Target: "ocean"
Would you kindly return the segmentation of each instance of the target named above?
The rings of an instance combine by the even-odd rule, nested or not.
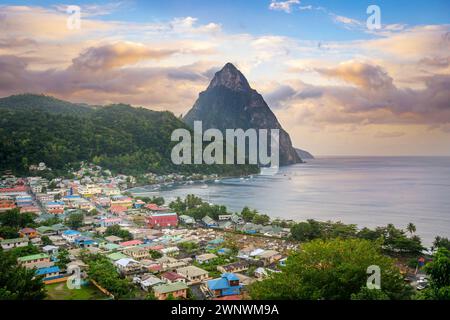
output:
[[[319,157],[304,164],[282,167],[276,175],[272,176],[257,175],[243,179],[236,178],[204,183],[174,185],[155,190],[151,186],[133,189],[133,193],[141,195],[162,195],[168,202],[178,197],[184,197],[188,194],[195,194],[212,203],[226,205],[231,211],[240,211],[245,205],[275,218],[291,219],[297,221],[309,219],[338,221],[355,224],[360,228],[382,226],[392,222],[396,227],[405,228],[410,221],[416,225],[418,234],[428,247],[437,235],[450,237],[450,157]]]

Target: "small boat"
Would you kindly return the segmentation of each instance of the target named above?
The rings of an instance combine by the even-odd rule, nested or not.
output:
[[[215,179],[214,182],[216,183],[220,183],[220,180],[219,179]]]

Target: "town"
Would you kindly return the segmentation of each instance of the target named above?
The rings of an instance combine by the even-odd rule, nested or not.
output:
[[[133,298],[176,299],[205,299],[234,300],[246,298],[246,286],[267,277],[270,273],[279,272],[279,267],[283,265],[290,250],[297,245],[288,239],[290,229],[276,225],[245,222],[240,214],[223,212],[214,219],[208,215],[198,219],[175,212],[159,198],[152,199],[135,197],[124,191],[136,178],[122,175],[106,178],[99,176],[102,168],[84,163],[72,179],[47,179],[38,177],[17,178],[7,171],[0,181],[0,215],[15,210],[22,214],[33,214],[36,218],[36,228],[26,227],[19,230],[19,237],[2,239],[1,246],[4,251],[33,247],[32,254],[21,255],[17,260],[21,266],[35,270],[36,275],[42,278],[48,289],[67,291],[66,283],[75,277],[70,270],[79,269],[81,289],[86,286],[94,287],[105,298],[119,298],[112,288],[105,288],[101,280],[89,273],[89,259],[102,259],[104,263],[114,266],[118,278],[126,281],[132,286]],[[35,171],[48,170],[43,162],[30,168]]]

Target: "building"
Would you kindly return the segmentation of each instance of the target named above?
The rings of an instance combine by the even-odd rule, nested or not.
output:
[[[144,243],[140,240],[131,240],[129,241],[121,242],[118,244],[122,247],[130,247],[137,246],[142,244]]]
[[[19,247],[24,247],[28,245],[29,241],[29,239],[27,238],[15,238],[13,239],[7,239],[3,240],[0,242],[1,246],[4,250],[6,250]]]
[[[111,243],[117,244],[123,241],[123,239],[122,238],[117,236],[112,235],[110,236],[105,237],[105,240]]]
[[[25,207],[32,206],[33,202],[32,197],[29,195],[25,195],[21,196],[16,196],[15,201],[17,206],[20,207]]]
[[[223,273],[220,278],[207,281],[207,287],[210,293],[211,292],[213,296],[218,297],[236,295],[240,295],[242,287],[240,284],[239,278],[233,273]]]
[[[259,259],[263,261],[264,265],[269,265],[278,261],[282,258],[282,256],[278,251],[274,250],[265,250],[264,252],[259,255]]]
[[[74,240],[79,237],[81,235],[80,232],[79,232],[75,230],[67,230],[62,232],[62,237],[67,241],[72,243],[76,241]]]
[[[51,245],[47,245],[42,248],[42,249],[44,253],[51,255],[56,255],[58,253],[59,247],[57,246]]]
[[[114,262],[114,263],[120,272],[124,274],[129,274],[138,272],[142,270],[142,266],[139,263],[139,262],[133,259],[129,258],[123,258]]]
[[[202,269],[195,266],[187,266],[180,268],[176,269],[176,272],[187,279],[189,284],[193,284],[200,283],[205,280],[209,278],[209,275],[207,271]]]
[[[16,208],[16,205],[13,200],[7,199],[1,199],[0,202],[0,212],[4,212]]]
[[[218,220],[221,221],[231,220],[231,219],[233,215],[231,214],[229,215],[220,215],[218,216]]]
[[[133,205],[133,202],[131,198],[126,196],[116,195],[118,196],[112,196],[110,203],[110,206],[122,206],[128,208],[126,209],[131,209]]]
[[[164,284],[164,281],[153,275],[146,275],[141,278],[141,279],[138,278],[134,281],[140,284],[141,288],[145,291],[149,291],[149,289],[155,286],[159,285]]]
[[[148,226],[151,228],[159,228],[176,227],[178,224],[178,215],[175,213],[152,213],[147,219]]]
[[[165,280],[168,283],[181,282],[186,283],[186,278],[175,272],[170,271],[166,272],[161,275],[161,279]]]
[[[93,184],[88,184],[86,185],[80,185],[77,190],[79,194],[85,197],[89,197],[88,198],[102,193],[102,189],[100,186]]]
[[[180,215],[179,218],[181,223],[188,225],[190,225],[195,224],[195,220],[191,217],[187,215]]]
[[[138,260],[143,259],[150,257],[150,253],[148,248],[144,247],[134,246],[130,247],[127,247],[127,248],[123,250],[123,253],[133,258]]]
[[[46,281],[54,279],[59,277],[60,275],[60,268],[57,266],[49,266],[51,267],[46,267],[37,269],[35,273],[37,277],[38,276],[43,276],[43,281]]]
[[[208,216],[206,216],[202,218],[202,222],[205,226],[209,228],[213,228],[218,227],[218,223],[215,220]]]
[[[48,267],[53,266],[53,262],[50,260],[50,256],[49,255],[44,253],[39,253],[41,254],[28,255],[23,257],[19,257],[17,260],[21,265],[29,269],[36,268],[44,268]]]
[[[102,219],[99,221],[99,225],[102,227],[107,227],[117,225],[123,222],[121,218],[105,218],[107,219]]]
[[[113,214],[118,215],[127,211],[129,208],[125,207],[127,206],[119,205],[112,205],[110,208],[110,212]]]
[[[170,295],[174,298],[187,298],[187,294],[188,286],[185,284],[181,282],[174,282],[174,283],[159,285],[154,287],[153,289],[155,296],[158,300],[166,300],[169,296]]]
[[[219,272],[226,273],[233,273],[242,272],[248,270],[250,265],[247,261],[239,261],[226,265],[222,266],[218,266],[217,269]]]
[[[96,241],[91,238],[83,236],[79,236],[74,239],[74,243],[77,247],[82,248],[89,248],[97,245]]]
[[[64,213],[64,202],[60,201],[52,201],[44,203],[44,206],[47,212],[51,214],[60,214]]]
[[[37,230],[32,228],[24,228],[19,231],[19,236],[23,238],[24,237],[26,237],[30,239],[35,238],[38,236]]]
[[[211,253],[207,253],[205,254],[199,255],[195,257],[195,260],[199,263],[201,264],[208,263],[217,258],[217,255]]]

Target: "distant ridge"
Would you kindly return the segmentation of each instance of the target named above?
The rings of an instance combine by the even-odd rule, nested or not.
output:
[[[171,152],[175,142],[171,142],[171,133],[178,128],[191,129],[171,112],[165,111],[155,111],[123,104],[117,104],[106,106],[93,106],[68,102],[44,95],[23,94],[0,98],[0,171],[11,170],[16,174],[25,175],[29,173],[29,166],[44,161],[54,175],[62,174],[81,161],[90,161],[116,173],[137,175],[150,172],[157,173],[179,173],[188,174],[195,173],[233,176],[257,173],[259,169],[255,166],[237,165],[175,165],[171,160]]]

